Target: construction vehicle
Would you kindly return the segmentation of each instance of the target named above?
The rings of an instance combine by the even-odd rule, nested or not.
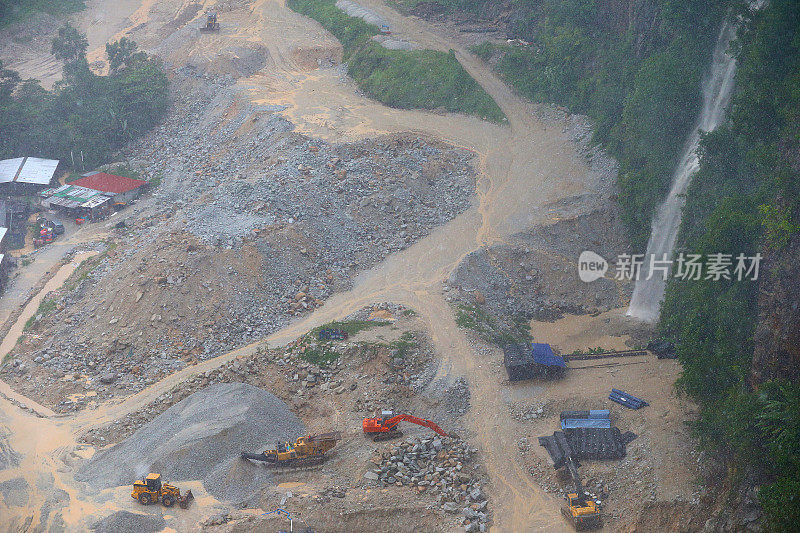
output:
[[[341,432],[333,432],[324,434],[303,436],[298,438],[293,445],[286,442],[278,442],[275,449],[265,451],[259,454],[242,452],[242,458],[265,462],[272,466],[290,466],[295,467],[319,464],[325,460],[325,454],[336,445],[337,441],[341,439]]]
[[[577,468],[578,466],[570,454],[566,459],[566,467],[575,484],[576,492],[566,494],[566,504],[561,509],[562,514],[573,526],[578,531],[596,529],[602,526],[602,522],[597,503],[585,494]]]
[[[220,31],[220,25],[217,18],[217,13],[213,12],[207,12],[207,18],[206,25],[200,28],[200,32],[204,33],[215,32]]]
[[[194,497],[190,489],[182,497],[179,489],[165,481],[162,484],[161,475],[156,473],[150,473],[142,480],[135,481],[133,485],[132,498],[144,505],[161,502],[164,507],[171,507],[177,502],[182,509],[188,508],[190,502]]]
[[[376,442],[390,439],[401,436],[403,434],[397,427],[400,421],[404,421],[430,428],[438,434],[444,436],[450,436],[436,424],[429,420],[423,419],[406,414],[400,414],[396,415],[391,411],[384,410],[379,417],[363,419],[362,425],[364,433],[372,438]]]

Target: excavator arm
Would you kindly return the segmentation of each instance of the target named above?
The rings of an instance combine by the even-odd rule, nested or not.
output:
[[[430,429],[442,436],[448,436],[448,434],[441,429],[437,424],[429,420],[423,419],[406,414],[400,414],[389,419],[385,422],[385,426],[391,430],[394,430],[397,426],[399,422],[404,421],[413,423]]]

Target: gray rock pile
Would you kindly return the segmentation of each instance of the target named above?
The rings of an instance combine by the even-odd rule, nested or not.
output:
[[[471,396],[468,383],[463,377],[459,377],[453,385],[446,389],[445,394],[445,402],[448,413],[458,416],[464,415],[470,409],[470,398]]]
[[[91,530],[96,533],[154,533],[163,529],[166,525],[166,522],[162,515],[133,513],[128,511],[118,511],[96,522],[91,526]]]
[[[75,478],[100,489],[128,484],[150,472],[157,472],[169,480],[202,480],[209,493],[221,499],[240,501],[272,480],[268,470],[249,464],[244,465],[250,474],[243,476],[240,455],[242,450],[259,451],[273,446],[277,440],[293,441],[304,433],[304,426],[283,401],[270,393],[247,384],[232,383],[209,386],[174,405],[135,432],[131,437],[107,450],[101,452],[81,466]],[[234,477],[239,480],[235,494],[230,492],[226,480]]]
[[[62,378],[89,375],[99,398],[138,391],[195,358],[207,359],[266,336],[286,325],[292,317],[317,309],[332,293],[348,289],[355,274],[408,247],[469,208],[476,187],[471,152],[444,143],[405,134],[336,145],[293,132],[293,125],[271,110],[250,103],[232,87],[199,80],[182,71],[176,74],[173,111],[164,123],[124,149],[121,156],[146,179],[159,178],[161,183],[152,193],[121,214],[128,226],[115,234],[120,244],[74,290],[57,293],[55,310],[41,320],[48,337],[19,348],[28,376],[32,365],[48,373],[36,386],[76,389],[79,385],[63,386]],[[66,412],[83,408],[86,402],[72,401],[70,389],[56,410]],[[21,377],[19,365],[0,369]],[[176,326],[182,330],[178,337],[169,331]],[[237,110],[230,116],[221,116],[229,109]]]
[[[447,437],[412,438],[395,444],[391,444],[372,458],[373,467],[365,473],[364,478],[385,485],[410,486],[420,493],[428,493],[436,495],[443,511],[450,514],[462,514],[465,531],[472,532],[487,532],[490,519],[487,499],[482,490],[482,476],[476,471],[471,463],[477,450],[459,439]]]
[[[474,153],[437,141],[403,133],[350,143],[333,144],[293,132],[294,126],[268,106],[255,105],[235,87],[196,76],[191,69],[179,69],[174,79],[174,106],[164,123],[124,149],[119,156],[145,179],[158,178],[161,184],[151,194],[116,216],[125,220],[126,228],[114,231],[117,246],[72,290],[55,293],[56,307],[36,325],[49,334],[18,347],[19,364],[0,366],[26,392],[36,397],[36,389],[62,392],[55,409],[63,413],[84,408],[89,401],[70,398],[82,388],[82,376],[88,376],[97,400],[138,391],[197,359],[208,359],[264,337],[286,325],[292,317],[318,309],[331,294],[348,289],[356,273],[409,246],[469,208],[475,189]]]

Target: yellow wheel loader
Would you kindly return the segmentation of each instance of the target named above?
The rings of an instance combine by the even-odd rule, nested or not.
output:
[[[588,498],[583,494],[571,493],[566,496],[567,500],[566,504],[562,507],[561,512],[577,531],[597,529],[601,526],[601,522],[600,513],[595,502]]]
[[[594,501],[585,494],[577,468],[578,466],[570,454],[566,460],[567,469],[575,484],[576,488],[576,492],[567,494],[565,504],[561,510],[562,514],[573,526],[577,531],[597,529],[602,526],[602,521],[600,511],[595,501]]]
[[[182,497],[179,489],[165,481],[162,483],[161,474],[151,473],[142,480],[135,481],[133,485],[132,498],[139,501],[142,505],[147,505],[160,502],[165,507],[171,507],[177,502],[181,508],[186,509],[194,498],[191,490],[188,490]]]

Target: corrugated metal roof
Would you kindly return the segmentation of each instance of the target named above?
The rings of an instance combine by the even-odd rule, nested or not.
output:
[[[14,182],[43,185],[48,185],[52,180],[59,164],[59,160],[54,160],[31,157],[26,157],[22,158],[15,158],[0,161],[0,183]]]
[[[0,160],[0,183],[13,182],[25,159],[21,157],[12,159]]]
[[[125,193],[141,187],[147,185],[146,181],[100,172],[87,176],[82,177],[70,183],[76,185],[108,193],[115,194]]]
[[[84,202],[83,207],[89,208],[93,208],[97,207],[110,200],[109,196],[102,195],[98,195]]]
[[[48,185],[52,180],[59,164],[59,160],[54,160],[29,157],[26,160],[20,173],[15,181],[20,183],[24,183],[44,185]]]
[[[96,207],[109,200],[108,196],[96,190],[74,185],[70,183],[53,190],[46,200],[49,204],[69,208],[85,207],[90,208]]]

